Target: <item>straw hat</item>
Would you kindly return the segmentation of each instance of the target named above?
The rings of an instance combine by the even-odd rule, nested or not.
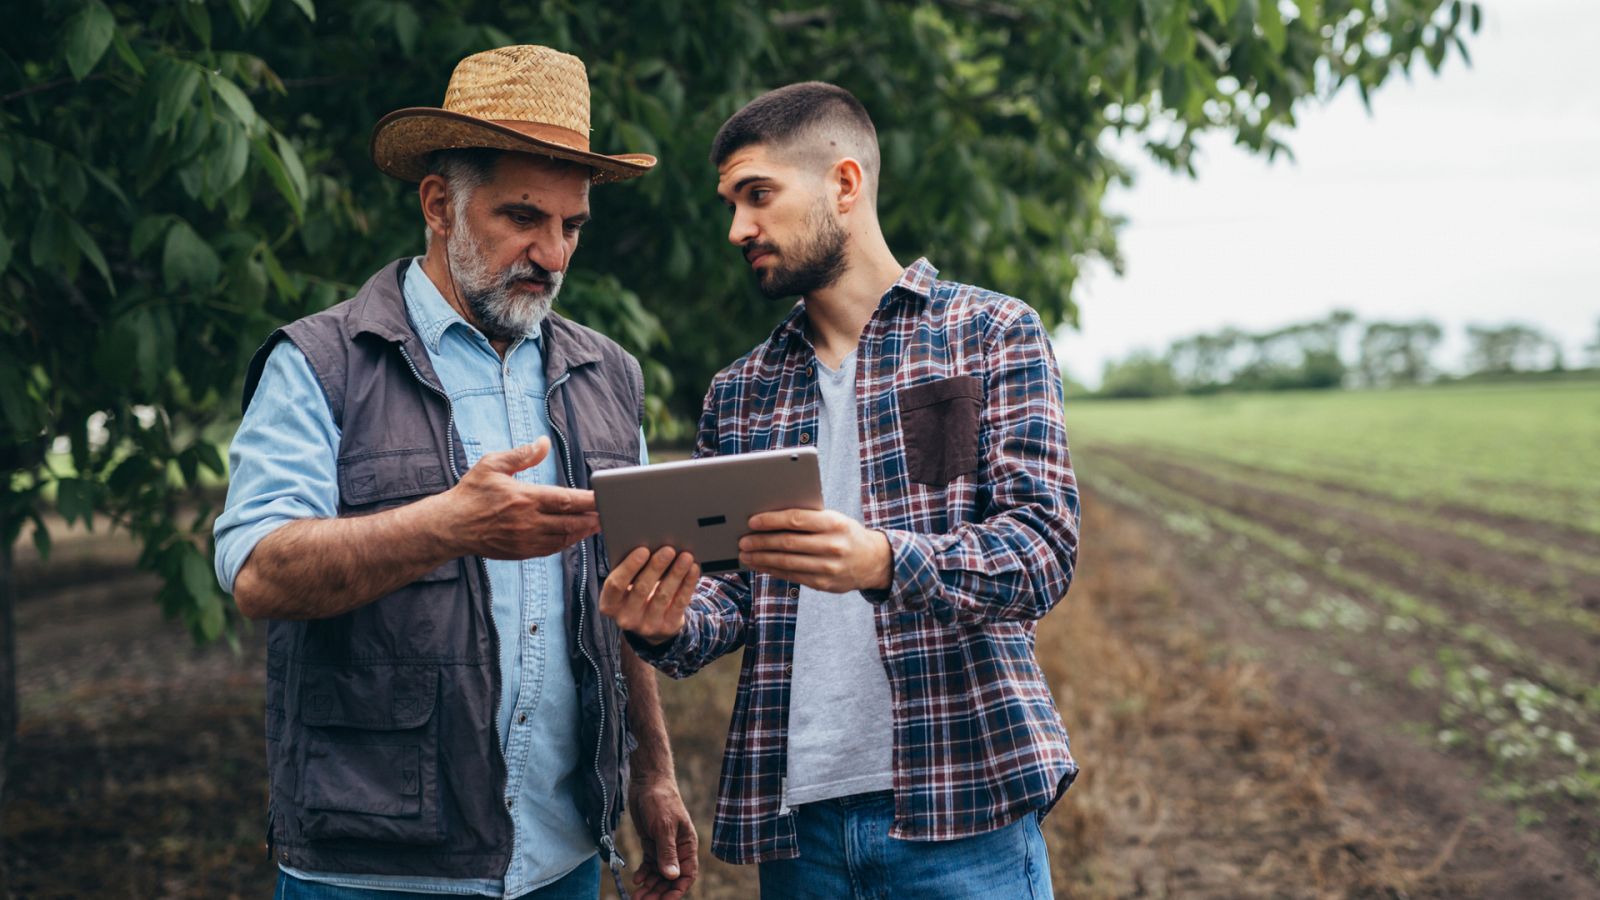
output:
[[[376,125],[370,143],[371,156],[382,172],[415,183],[426,177],[429,154],[440,149],[489,148],[538,154],[590,166],[595,183],[622,181],[640,176],[656,165],[655,157],[644,154],[603,155],[589,150],[590,94],[585,64],[576,57],[537,44],[497,48],[472,55],[459,62],[450,79],[442,108],[420,107],[400,109],[383,117]]]

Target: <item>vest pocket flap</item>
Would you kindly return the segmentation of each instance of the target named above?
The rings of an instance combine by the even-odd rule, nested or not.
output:
[[[341,498],[346,505],[360,505],[407,497],[436,493],[448,487],[448,478],[444,466],[433,449],[422,448],[376,452],[338,460],[338,479]]]
[[[423,772],[420,746],[413,745],[347,744],[312,740],[308,742],[304,786],[304,802],[308,809],[353,812],[384,816],[417,816],[421,810]]]
[[[590,473],[604,470],[620,468],[637,467],[640,463],[638,452],[631,455],[622,451],[608,450],[584,449],[583,456]]]
[[[301,719],[306,725],[374,730],[403,730],[420,727],[432,716],[438,691],[439,672],[436,666],[378,665],[337,667],[306,665],[301,692]]]

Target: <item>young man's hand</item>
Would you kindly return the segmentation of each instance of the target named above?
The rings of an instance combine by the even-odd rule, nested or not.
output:
[[[748,519],[751,532],[740,539],[740,564],[753,570],[829,593],[845,593],[855,590],[888,588],[891,583],[892,554],[887,538],[882,532],[869,529],[855,519],[834,511],[793,509],[758,514]]]
[[[613,618],[621,629],[637,635],[653,644],[665,643],[675,637],[684,627],[685,613],[702,571],[690,552],[679,553],[672,547],[662,547],[652,555],[646,547],[639,547],[627,556],[608,576],[602,588],[599,607],[602,613]]]

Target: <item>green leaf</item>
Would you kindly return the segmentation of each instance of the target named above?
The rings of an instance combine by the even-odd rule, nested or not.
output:
[[[188,109],[201,80],[201,70],[191,64],[173,63],[165,67],[164,77],[157,80],[156,86],[159,91],[152,127],[156,134],[166,134],[175,127],[181,114]]]
[[[120,30],[115,30],[113,36],[112,47],[125,64],[136,74],[142,76],[146,74],[145,68],[125,36]]]
[[[101,0],[90,0],[67,23],[64,36],[65,54],[69,69],[76,80],[81,81],[92,71],[110,44],[116,28],[115,17]]]
[[[252,103],[241,89],[230,80],[214,73],[207,73],[208,82],[213,92],[234,115],[246,129],[252,128],[258,118]]]
[[[227,467],[217,447],[209,442],[201,441],[196,443],[195,448],[200,464],[217,476],[225,476]]]
[[[75,220],[68,218],[67,222],[73,241],[95,269],[100,273],[105,282],[110,293],[115,296],[116,289],[105,258],[93,237]]]
[[[128,199],[120,187],[103,172],[97,168],[86,164],[83,168],[98,184],[112,194],[125,207],[130,206]]]
[[[212,31],[209,13],[203,2],[183,2],[176,3],[181,16],[185,21],[204,47],[210,48]]]
[[[296,219],[302,218],[304,210],[304,196],[297,189],[283,162],[264,140],[254,140],[252,146],[257,162],[267,171],[269,178],[282,196],[288,201]]]
[[[309,198],[309,191],[306,173],[299,156],[291,142],[280,133],[274,132],[275,144],[278,155],[282,161],[287,174],[293,183],[297,193],[304,200]]]
[[[96,503],[96,487],[93,482],[76,478],[65,478],[57,481],[57,510],[69,524],[81,518],[88,526],[92,527],[92,516]]]
[[[415,9],[409,4],[400,3],[395,5],[393,9],[393,25],[398,43],[405,55],[409,57],[414,55],[422,23]]]
[[[225,621],[225,612],[220,598],[214,592],[200,600],[199,616],[198,623],[201,636],[205,641],[215,640],[222,632]]]
[[[33,541],[41,561],[47,561],[51,550],[51,537],[49,531],[41,522],[36,520],[33,531]]]
[[[214,593],[217,585],[212,570],[206,563],[205,557],[191,546],[182,550],[181,576],[184,587],[192,597],[198,600]]]
[[[225,136],[208,161],[208,178],[209,194],[214,198],[226,191],[239,181],[248,167],[250,143],[242,128],[228,126],[223,129]]]
[[[287,300],[296,300],[300,295],[300,289],[290,277],[270,248],[262,246],[262,260],[273,286],[281,298]]]
[[[70,269],[77,263],[77,257],[72,247],[72,239],[65,215],[54,209],[48,209],[41,216],[35,228],[30,247],[30,260],[35,268],[46,269]]]
[[[221,264],[217,254],[193,229],[188,223],[180,219],[175,222],[167,233],[163,254],[163,277],[168,290],[174,290],[185,284],[200,290],[209,290],[215,283],[220,272]]]
[[[15,173],[15,165],[8,147],[0,143],[0,188],[10,191],[12,186]]]
[[[13,244],[10,238],[2,233],[0,233],[0,274],[4,273],[8,266],[12,255]]]
[[[315,21],[316,17],[312,0],[292,0],[297,5],[309,21]]]
[[[1286,46],[1286,28],[1277,5],[1277,0],[1260,0],[1258,21],[1263,31],[1264,36],[1274,53],[1282,53]]]
[[[164,237],[171,223],[171,217],[167,215],[150,215],[142,218],[136,223],[131,233],[130,250],[134,256],[141,256],[160,239]]]

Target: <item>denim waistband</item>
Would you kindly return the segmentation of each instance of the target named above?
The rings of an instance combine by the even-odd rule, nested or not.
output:
[[[889,790],[853,794],[819,801],[824,804],[832,804],[842,808],[850,809],[880,805],[893,805],[893,792]]]

